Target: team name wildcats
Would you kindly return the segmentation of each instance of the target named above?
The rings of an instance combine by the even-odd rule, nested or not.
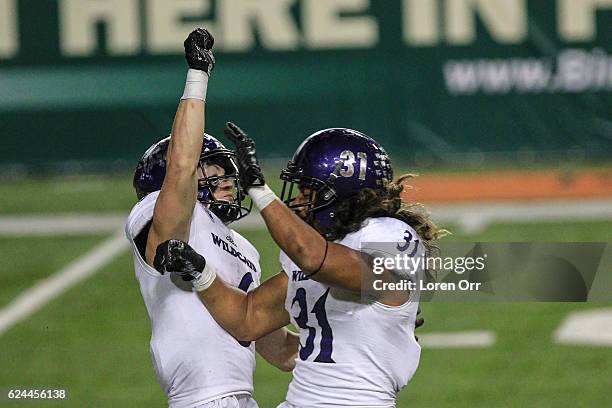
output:
[[[211,233],[214,244],[221,248],[228,253],[237,258],[251,269],[252,271],[257,272],[256,268],[253,262],[248,259],[227,242],[213,233]]]

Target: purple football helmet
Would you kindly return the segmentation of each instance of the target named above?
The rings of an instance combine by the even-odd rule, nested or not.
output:
[[[385,188],[393,178],[393,172],[390,160],[384,148],[372,138],[358,131],[344,128],[332,128],[319,131],[311,135],[300,145],[286,168],[281,173],[281,178],[284,182],[281,198],[291,209],[305,210],[306,221],[310,223],[315,221],[324,228],[332,227],[335,208],[338,201],[355,193],[364,188],[379,190]],[[296,203],[295,198],[301,190],[308,191],[305,202]]]
[[[208,134],[204,134],[199,164],[203,174],[206,175],[206,166],[215,164],[225,169],[225,174],[221,176],[208,176],[198,180],[198,201],[206,205],[226,224],[233,222],[248,215],[252,207],[252,203],[247,207],[243,205],[243,201],[246,196],[240,182],[239,171],[235,161],[235,153],[227,148],[214,137]],[[167,158],[167,153],[170,141],[170,135],[154,144],[148,149],[138,163],[134,174],[133,185],[139,200],[151,193],[161,189],[166,174]],[[213,192],[226,180],[232,183],[234,191],[233,202],[215,199]]]

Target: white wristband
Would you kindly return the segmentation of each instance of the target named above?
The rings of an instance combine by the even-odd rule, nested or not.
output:
[[[266,185],[259,187],[252,187],[247,190],[247,192],[255,206],[261,211],[276,199],[279,199],[272,190]]]
[[[214,269],[207,264],[202,272],[200,277],[192,281],[193,288],[199,292],[203,291],[209,288],[215,280],[217,275]]]
[[[204,101],[206,100],[207,88],[209,78],[207,73],[201,70],[189,69],[187,73],[186,82],[183,95],[180,99],[198,99]]]

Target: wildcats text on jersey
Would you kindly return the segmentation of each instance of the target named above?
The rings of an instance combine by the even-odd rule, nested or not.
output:
[[[211,232],[213,243],[228,253],[237,258],[251,269],[252,271],[257,272],[255,265],[252,261],[247,258],[226,241],[215,234]]]

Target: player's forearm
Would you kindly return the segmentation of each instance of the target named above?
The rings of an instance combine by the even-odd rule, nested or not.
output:
[[[206,29],[195,29],[184,42],[185,55],[189,68],[187,72],[184,91],[173,123],[170,145],[168,155],[168,172],[177,171],[195,171],[200,155],[203,141],[204,125],[204,107],[210,73],[214,67],[214,58],[211,50],[215,41],[212,36]]]
[[[180,102],[176,112],[166,159],[166,172],[159,196],[155,206],[153,221],[147,244],[146,259],[150,265],[155,254],[155,249],[159,243],[171,239],[189,240],[189,233],[192,213],[197,197],[197,168],[202,147],[204,127],[204,98],[199,98],[198,92],[192,92],[194,87],[205,94],[207,84],[208,74],[190,69],[187,76],[186,90]],[[192,75],[196,71],[196,78],[204,78],[207,80],[197,84],[189,81]],[[188,88],[192,89],[191,93],[186,92]]]
[[[192,213],[197,197],[197,168],[203,140],[202,136],[204,123],[204,101],[193,99],[185,99],[180,102],[175,118],[167,158],[167,166],[166,175],[155,208],[152,227],[149,239],[151,243],[147,249],[147,262],[151,262],[158,243],[173,238],[188,241]]]
[[[295,367],[295,361],[297,357],[299,349],[299,334],[290,331],[286,328],[280,329],[282,336],[282,340],[279,345],[273,365],[279,369],[286,372],[292,371]]]
[[[283,371],[291,371],[295,366],[295,361],[299,348],[299,335],[288,330],[287,328],[283,327],[263,337],[256,342],[256,350],[267,362]]]
[[[205,97],[207,90],[209,74],[200,70],[188,69],[184,93],[179,103],[172,127],[170,143],[167,155],[167,161],[166,180],[170,179],[174,195],[188,200],[183,206],[190,208],[196,199],[195,186],[197,179],[196,173],[202,148],[205,125]]]
[[[168,153],[168,165],[167,176],[175,172],[182,173],[195,172],[199,159],[202,147],[204,128],[204,101],[197,99],[181,99],[172,127],[171,140]]]
[[[299,334],[292,332],[287,329],[283,329],[286,331],[286,335],[282,354],[282,358],[283,364],[280,368],[286,371],[290,371],[294,369],[296,359],[298,355],[299,349]]]
[[[358,252],[341,245],[333,243],[326,243],[325,239],[312,227],[305,222],[280,201],[275,199],[264,207],[261,213],[272,236],[277,244],[302,271],[312,279],[340,289],[355,291],[360,291],[362,284],[362,275],[370,270]]]
[[[307,274],[315,272],[320,266],[325,254],[326,243],[324,238],[313,228],[302,220],[286,206],[278,200],[274,200],[260,212],[265,221],[269,231],[277,245]]]
[[[249,300],[249,295],[242,291],[227,284],[221,279],[217,277],[206,290],[198,292],[198,295],[206,307],[218,324],[239,340],[245,340],[250,341],[252,335],[249,329],[248,322]]]

